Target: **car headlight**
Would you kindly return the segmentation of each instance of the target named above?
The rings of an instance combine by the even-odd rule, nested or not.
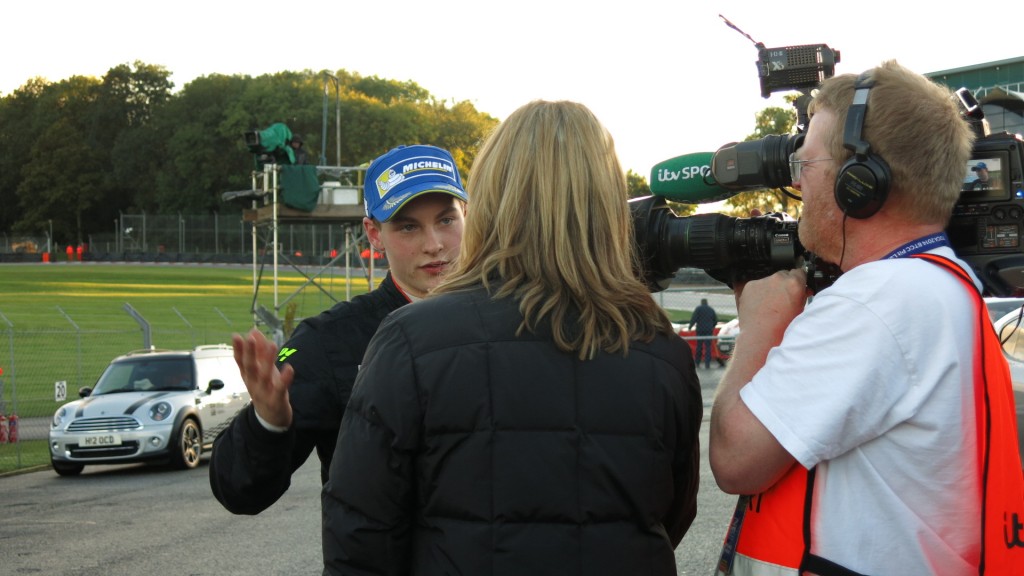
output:
[[[152,406],[149,413],[151,419],[158,422],[166,419],[172,414],[172,408],[169,402],[161,401]]]
[[[55,413],[52,420],[51,427],[54,428],[59,428],[63,422],[65,417],[66,417],[67,411],[65,407],[60,407]]]

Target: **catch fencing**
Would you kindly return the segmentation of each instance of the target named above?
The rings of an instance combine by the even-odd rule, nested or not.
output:
[[[197,215],[178,214],[172,215],[124,214],[111,222],[110,231],[90,233],[78,241],[73,230],[45,229],[29,235],[0,230],[0,261],[41,261],[45,258],[54,262],[69,260],[148,262],[161,261],[245,263],[251,261],[253,223],[244,220],[240,212],[231,214]],[[302,263],[321,264],[328,261],[332,250],[342,250],[346,231],[352,225],[336,222],[283,222],[278,225],[278,240],[281,252]],[[258,251],[266,243],[265,234],[269,226],[258,226]],[[80,245],[83,249],[82,254],[77,251]]]
[[[49,463],[45,442],[48,436],[49,424],[56,409],[65,402],[77,399],[79,388],[93,385],[110,361],[119,354],[151,347],[162,349],[191,349],[203,344],[230,343],[232,333],[246,330],[237,317],[233,320],[216,308],[198,318],[190,318],[173,309],[176,326],[151,324],[127,303],[121,314],[74,318],[58,306],[54,312],[64,327],[53,327],[54,322],[43,328],[20,328],[7,317],[0,303],[0,473]],[[105,327],[83,329],[82,324]]]
[[[187,317],[175,309],[172,316],[174,323],[151,324],[127,303],[122,313],[77,318],[58,306],[53,313],[59,322],[49,322],[46,328],[21,328],[11,321],[0,303],[0,441],[0,474],[49,464],[47,441],[50,423],[56,409],[64,403],[78,398],[79,388],[92,386],[112,359],[118,355],[152,346],[161,349],[190,349],[199,345],[230,342],[231,334],[247,330],[250,326],[234,312],[231,318],[215,308],[195,317]],[[676,287],[652,295],[662,307],[670,311],[691,311],[705,297],[723,319],[734,317],[737,311],[731,291],[719,285],[693,285]]]

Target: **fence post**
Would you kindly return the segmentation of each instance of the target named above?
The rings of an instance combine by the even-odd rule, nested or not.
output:
[[[350,250],[352,241],[352,234],[350,225],[346,224],[345,227],[345,236],[344,245],[345,257],[346,291],[346,301],[351,300],[351,276],[350,272],[351,260],[351,254]]]
[[[11,393],[12,404],[11,415],[17,414],[18,410],[17,395],[17,386],[14,360],[13,324],[0,312],[0,317],[7,326],[6,331],[9,336],[10,367]],[[22,466],[22,447],[20,441],[15,447],[16,462],[15,467],[19,470]],[[3,380],[0,376],[0,415],[6,415],[3,397]]]
[[[16,406],[16,381],[15,376],[16,374],[14,360],[15,359],[14,352],[13,325],[1,311],[0,317],[6,326],[4,331],[8,336],[9,360],[7,374],[8,372],[8,378],[11,382],[11,386],[12,404]],[[0,414],[6,414],[6,407],[4,391],[4,379],[0,373]]]
[[[143,347],[146,349],[152,349],[151,326],[130,304],[126,302],[122,308],[140,325],[143,335]]]
[[[77,360],[76,387],[80,387],[82,384],[82,338],[81,329],[63,309],[59,305],[55,307],[73,327],[76,331],[77,351],[76,356]]]
[[[213,307],[214,311],[225,321],[229,328],[233,326],[233,325],[230,319],[224,315],[222,311],[218,310],[220,309],[216,307]]]
[[[172,306],[172,309],[179,318],[181,318],[188,328],[192,337],[192,347],[195,348],[197,344],[196,343],[196,339],[194,327],[192,325],[177,309],[176,307]]]

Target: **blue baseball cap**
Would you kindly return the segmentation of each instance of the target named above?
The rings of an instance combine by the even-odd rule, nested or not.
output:
[[[982,169],[987,170],[987,165],[983,162],[978,162],[976,165],[971,168],[971,171],[975,171],[982,170]]]
[[[411,199],[426,193],[446,193],[468,203],[468,196],[463,187],[460,175],[451,154],[444,149],[427,145],[398,146],[373,161],[367,171],[364,187],[364,200],[366,216],[385,223]]]

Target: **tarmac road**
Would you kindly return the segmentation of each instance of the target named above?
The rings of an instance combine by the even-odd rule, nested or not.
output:
[[[210,493],[206,459],[196,470],[176,471],[141,465],[87,467],[80,477],[64,478],[47,469],[0,477],[0,512],[5,520],[0,523],[0,574],[94,575],[181,574],[199,575],[320,574],[320,530],[319,463],[312,457],[293,477],[292,487],[274,506],[256,517],[234,516],[222,508]],[[707,460],[708,414],[722,368],[699,369],[705,409],[701,433],[701,481],[696,519],[676,551],[678,573],[682,576],[711,576],[736,498],[720,492],[715,484]],[[49,421],[40,418],[44,436]]]
[[[700,433],[701,458],[700,484],[697,514],[693,524],[676,550],[677,568],[680,576],[687,575],[712,576],[721,551],[721,544],[734,509],[737,497],[723,493],[717,486],[711,472],[708,457],[709,433],[709,417],[715,391],[724,369],[713,366],[711,369],[698,368],[697,372],[700,379],[704,406],[704,415]]]

